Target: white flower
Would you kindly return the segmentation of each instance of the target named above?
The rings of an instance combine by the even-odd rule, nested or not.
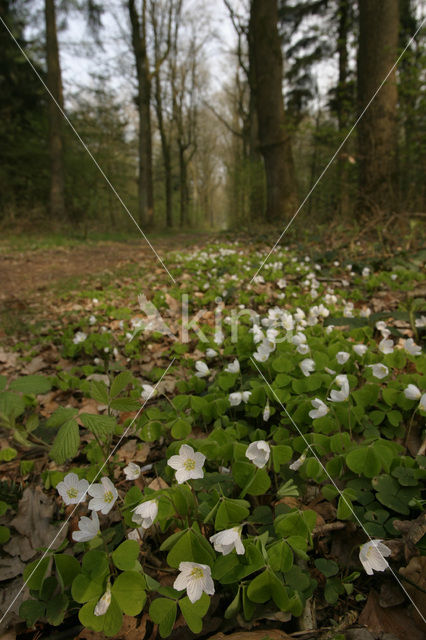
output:
[[[141,394],[141,396],[144,401],[148,401],[150,398],[155,396],[157,391],[154,387],[148,384],[142,384],[142,388],[143,390]]]
[[[209,347],[206,351],[206,356],[211,358],[216,356],[217,354],[217,353],[214,349],[210,348]]]
[[[370,274],[370,268],[368,267],[364,267],[362,271],[362,277],[367,278]]]
[[[135,463],[131,462],[124,468],[124,472],[127,480],[135,480],[139,478],[141,471],[141,470],[140,466]]]
[[[226,367],[225,367],[224,371],[227,372],[235,374],[240,372],[240,365],[238,359],[233,359],[235,360],[231,363]]]
[[[384,354],[391,354],[393,351],[393,341],[385,338],[383,338],[379,343],[378,347],[380,351]]]
[[[338,363],[338,364],[342,365],[347,362],[347,361],[350,357],[350,354],[347,352],[343,351],[339,351],[336,355],[336,359]]]
[[[376,329],[380,332],[387,330],[387,326],[385,322],[383,321],[377,321],[375,325]]]
[[[297,460],[290,465],[289,464],[289,469],[293,471],[297,471],[303,464],[306,459],[306,455],[304,454],[302,454]]]
[[[270,446],[266,441],[260,440],[251,443],[248,447],[245,454],[247,458],[253,462],[253,464],[259,468],[263,468],[269,460],[270,454]]]
[[[372,372],[373,376],[379,379],[382,379],[388,375],[389,371],[388,367],[385,365],[381,363],[375,363],[377,364],[368,365],[372,370]]]
[[[298,346],[304,343],[306,343],[307,339],[305,334],[301,332],[297,332],[292,338],[292,342],[293,344]]]
[[[410,338],[405,340],[404,345],[404,350],[409,354],[413,356],[416,356],[421,355],[422,351],[421,346],[417,345],[412,338]]]
[[[91,517],[83,516],[80,519],[78,523],[79,531],[73,531],[72,536],[73,540],[77,542],[86,542],[95,538],[98,534],[100,530],[99,519],[96,511],[92,511]]]
[[[113,506],[118,496],[118,493],[114,485],[108,477],[101,477],[101,483],[91,485],[88,490],[89,495],[93,497],[90,501],[88,507],[90,510],[99,511],[105,515],[109,513]]]
[[[250,397],[252,392],[250,391],[246,391],[242,392],[234,392],[230,394],[228,398],[231,405],[232,406],[239,406],[242,402],[247,403]]]
[[[154,500],[147,501],[140,504],[135,508],[133,510],[134,515],[132,516],[132,520],[139,525],[144,529],[147,529],[152,526],[153,523],[158,514],[158,501],[154,499]]]
[[[309,416],[313,419],[319,418],[324,416],[328,413],[329,409],[325,403],[321,400],[318,398],[316,398],[310,401],[314,409],[309,412]]]
[[[362,344],[358,344],[353,346],[353,349],[358,356],[362,357],[368,351],[368,347],[366,345]]]
[[[111,592],[109,588],[107,588],[107,590],[99,600],[96,605],[94,609],[94,615],[96,616],[100,616],[104,615],[107,611],[110,605],[111,601]]]
[[[360,310],[360,317],[364,317],[368,318],[371,314],[372,313],[370,308],[366,307],[364,307],[364,308]]]
[[[296,350],[298,353],[302,355],[307,355],[305,354],[309,353],[310,349],[308,344],[301,344],[297,346]]]
[[[201,378],[206,376],[209,375],[210,371],[208,366],[203,362],[199,360],[195,362],[195,367],[197,370],[195,374],[196,376]]]
[[[96,317],[93,315],[92,314],[89,318],[89,323],[90,325],[94,325],[96,322]]]
[[[270,417],[270,410],[269,399],[267,399],[264,409],[263,414],[263,421],[268,421]]]
[[[421,397],[419,404],[419,409],[424,412],[426,412],[426,393],[423,393],[423,394]]]
[[[426,316],[424,316],[422,315],[421,317],[416,319],[415,322],[415,327],[420,328],[426,327]]]
[[[349,396],[350,390],[349,384],[347,376],[342,374],[335,377],[335,383],[340,387],[340,391],[335,390],[331,390],[330,395],[328,399],[334,402],[342,402],[347,400]]]
[[[84,342],[87,338],[87,334],[81,331],[78,331],[75,335],[73,339],[73,343],[76,344],[78,344]]]
[[[208,595],[213,595],[215,591],[210,566],[193,562],[181,562],[179,566],[179,571],[181,572],[173,584],[173,588],[179,591],[186,589],[189,600],[193,603],[199,600],[204,592]]]
[[[404,391],[404,394],[407,399],[414,400],[418,400],[421,396],[421,392],[419,388],[415,385],[410,383]]]
[[[285,288],[287,285],[286,279],[282,278],[277,281],[277,286],[281,289]]]
[[[66,505],[77,504],[85,499],[89,484],[86,479],[79,480],[78,475],[74,473],[70,473],[65,476],[63,481],[59,482],[56,487],[59,494],[60,494]]]
[[[141,528],[143,527],[138,527],[140,528],[133,529],[127,534],[127,538],[130,540],[134,540],[138,542],[140,542],[143,537],[144,533],[144,529]]]
[[[178,455],[173,455],[168,461],[168,465],[172,467],[176,471],[175,478],[179,485],[190,479],[198,479],[204,477],[204,473],[202,468],[206,458],[201,452],[194,452],[194,449],[190,446],[185,444],[180,447]]]
[[[362,564],[367,574],[372,576],[374,571],[384,571],[389,566],[387,560],[385,560],[385,556],[389,556],[391,554],[391,550],[379,540],[371,540],[361,546],[359,557]]]
[[[214,545],[214,549],[225,556],[232,552],[234,548],[237,554],[241,555],[245,553],[245,549],[241,539],[241,527],[237,526],[229,529],[224,530],[214,535],[209,538],[210,542]]]
[[[299,367],[301,368],[302,372],[305,376],[309,376],[311,372],[315,371],[315,362],[311,359],[307,358],[305,359],[299,363]]]

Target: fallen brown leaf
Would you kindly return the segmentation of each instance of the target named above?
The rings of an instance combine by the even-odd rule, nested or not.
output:
[[[408,612],[406,607],[382,608],[379,603],[379,597],[376,591],[371,590],[366,604],[358,620],[359,624],[364,626],[373,633],[389,632],[401,640],[406,640],[408,636],[412,640],[424,640],[425,636],[425,630],[418,627]]]

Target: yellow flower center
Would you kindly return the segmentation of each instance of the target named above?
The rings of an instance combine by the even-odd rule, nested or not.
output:
[[[106,491],[104,495],[104,500],[106,503],[110,503],[113,501],[114,497],[112,492],[110,491]]]
[[[188,471],[190,471],[194,469],[196,465],[195,464],[195,460],[189,458],[185,460],[185,461],[183,464],[184,468]]]
[[[78,490],[74,487],[71,488],[67,490],[67,494],[70,499],[73,499],[77,498],[78,494]]]
[[[203,570],[199,567],[194,567],[191,572],[191,577],[192,577],[196,579],[201,579],[203,576]]]

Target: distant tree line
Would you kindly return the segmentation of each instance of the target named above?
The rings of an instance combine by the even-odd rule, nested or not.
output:
[[[58,33],[64,11],[80,11],[100,46],[108,36],[101,23],[109,4],[87,0],[63,2],[44,0],[40,36],[30,42],[28,28],[39,0],[0,0],[0,14],[48,87],[51,99],[2,24],[0,30],[0,221],[4,225],[15,224],[18,219],[58,225],[73,223],[113,227],[125,225],[119,202],[62,117],[64,110],[108,177],[143,228],[214,228],[266,222],[273,224],[290,220],[334,153],[360,117],[355,130],[343,147],[305,205],[309,218],[319,221],[392,215],[424,210],[425,194],[423,171],[425,160],[424,117],[425,49],[417,37],[400,61],[398,68],[391,70],[412,34],[420,25],[414,0],[247,0],[246,5],[230,0],[223,1],[235,31],[237,45],[230,55],[234,73],[213,96],[205,46],[212,37],[206,13],[194,14],[185,0],[123,0],[122,13],[126,21],[128,51],[132,60],[133,103],[124,102],[108,86],[108,76],[97,74],[89,90],[64,97]],[[337,76],[326,101],[319,102],[318,73],[337,62]]]

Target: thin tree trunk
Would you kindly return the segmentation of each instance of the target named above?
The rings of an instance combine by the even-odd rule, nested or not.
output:
[[[349,20],[349,0],[339,0],[338,9],[338,34],[337,49],[339,65],[339,72],[337,92],[337,111],[339,132],[342,139],[346,133],[349,116],[349,102],[350,98],[348,84],[348,42]],[[350,209],[350,201],[348,189],[348,160],[347,145],[344,145],[339,154],[338,159],[338,184],[339,212],[342,217],[346,217]]]
[[[277,24],[278,15],[277,0],[252,0],[251,5],[249,31],[249,43],[252,47],[252,57],[255,80],[255,99],[259,132],[259,147],[264,160],[267,190],[267,202],[266,219],[271,222],[280,220],[284,217],[288,218],[295,210],[297,203],[297,195],[290,136],[286,128],[282,91],[282,56]]]
[[[145,25],[146,7],[146,1],[142,1],[142,16],[140,21],[134,0],[128,0],[128,6],[132,32],[132,44],[135,58],[137,74],[138,94],[139,138],[139,166],[138,189],[138,198],[139,220],[141,224],[149,226],[153,224],[154,208],[152,165],[152,150],[151,117],[150,105],[151,101],[151,83],[146,44],[146,29]]]
[[[189,217],[188,213],[189,199],[188,180],[187,173],[187,164],[185,156],[185,150],[183,146],[179,146],[179,175],[180,197],[180,226],[185,227],[189,226]]]
[[[396,184],[397,172],[397,93],[396,74],[394,70],[369,107],[358,125],[358,147],[360,200],[361,212],[368,210],[379,210],[389,212],[397,208],[397,188]],[[359,24],[358,83],[359,111],[362,112],[396,61],[397,56],[399,21],[398,0],[359,0]]]
[[[63,219],[65,215],[64,174],[62,116],[58,107],[51,98],[48,106],[49,130],[50,176],[50,200],[49,205],[51,217],[57,219]],[[47,86],[58,104],[63,108],[63,96],[56,23],[55,8],[54,0],[45,0],[46,53],[47,63]]]

